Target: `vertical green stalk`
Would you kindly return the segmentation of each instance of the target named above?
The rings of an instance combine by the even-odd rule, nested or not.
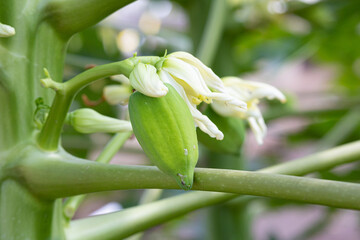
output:
[[[198,49],[197,50],[196,55],[203,63],[207,65],[211,65],[213,61],[215,55],[218,49],[219,42],[222,36],[224,25],[226,19],[227,7],[227,1],[212,0],[211,6],[204,31],[202,35],[201,41]]]
[[[235,209],[231,209],[223,205],[217,206],[211,209],[210,214],[209,222],[211,226],[211,239],[249,239],[250,235],[249,229],[249,225],[246,220],[247,216],[246,204]],[[206,64],[210,66],[212,64],[215,55],[218,50],[219,42],[221,39],[226,19],[226,15],[228,8],[226,1],[221,1],[213,0],[211,6],[207,21],[196,56]],[[239,170],[244,168],[244,162],[241,157],[240,148],[239,153],[234,155],[224,154],[217,154],[211,151],[212,150],[205,151],[209,161],[209,165],[213,167],[235,169]]]
[[[6,175],[5,164],[18,159],[14,155],[10,156],[8,152],[23,143],[31,141],[35,127],[33,123],[33,114],[35,110],[35,101],[36,97],[42,97],[46,103],[50,102],[54,94],[41,88],[39,81],[43,76],[43,67],[49,68],[55,80],[62,80],[62,75],[66,41],[59,36],[48,24],[40,19],[39,0],[24,1],[20,0],[1,0],[0,5],[0,21],[15,28],[17,34],[8,38],[0,38],[0,149],[0,173]],[[30,191],[14,180],[2,178],[0,182],[0,240],[15,239],[63,239],[64,235],[60,216],[56,214],[61,206],[61,202],[41,199],[34,195]]]

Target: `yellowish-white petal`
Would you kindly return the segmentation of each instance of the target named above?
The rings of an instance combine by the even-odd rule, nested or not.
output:
[[[15,35],[15,29],[12,27],[8,25],[0,23],[0,37],[10,37],[14,35]]]
[[[172,85],[187,104],[192,115],[193,116],[195,125],[201,129],[202,131],[206,133],[211,137],[215,138],[219,140],[222,140],[224,136],[223,134],[217,127],[208,117],[204,115],[197,109],[196,110],[196,105],[191,103],[183,87],[173,79],[169,73],[163,70],[160,70],[159,74],[160,78],[164,83],[168,83]]]
[[[117,75],[114,75],[110,77],[111,79],[111,80],[119,82],[125,85],[130,85],[130,81],[125,75],[121,74]]]
[[[167,57],[163,65],[163,70],[167,71],[171,75],[172,75],[177,82],[185,89],[187,93],[196,97],[203,95],[205,96],[212,93],[211,92],[206,85],[199,72],[196,68],[189,64],[183,61],[176,58]]]
[[[250,101],[254,99],[259,99],[263,98],[272,99],[277,99],[281,101],[282,102],[286,102],[286,98],[283,93],[276,88],[268,84],[259,82],[251,81],[246,81],[236,77],[224,77],[222,79],[226,88],[228,89],[232,89],[232,91],[236,91],[239,97],[240,97],[246,101]]]
[[[161,97],[166,95],[168,91],[167,87],[166,87],[157,74],[157,71],[155,67],[149,64],[138,63],[135,67],[134,69],[131,73],[129,78],[131,86],[138,91],[144,94],[145,95],[152,97]]]
[[[249,117],[248,120],[250,127],[252,130],[256,139],[256,140],[260,145],[263,144],[263,139],[264,135],[258,123],[254,117]]]

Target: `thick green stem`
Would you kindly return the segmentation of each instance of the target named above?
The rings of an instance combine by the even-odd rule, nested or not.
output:
[[[135,233],[195,210],[201,208],[230,200],[236,198],[238,195],[224,193],[204,192],[192,192],[189,193],[148,204],[136,207],[123,211],[111,214],[76,221],[71,223],[70,227],[66,232],[69,239],[101,239],[102,235],[119,237],[120,238],[129,236]],[[281,164],[274,168],[266,170],[269,172],[286,174],[293,173],[300,175],[304,175],[316,171],[333,167],[342,164],[360,159],[360,141],[348,144],[313,155],[303,159],[294,160],[294,164]],[[317,164],[317,161],[322,159],[326,156],[330,159],[327,161],[322,160],[320,164]],[[342,158],[341,153],[349,152],[348,157]]]
[[[132,132],[127,132],[123,133],[117,133],[109,142],[103,150],[96,160],[96,162],[105,163],[109,163],[110,161],[115,155],[123,145],[126,141],[132,134]],[[84,200],[86,196],[87,195],[76,195],[78,196],[71,197],[67,199],[64,205],[63,209],[64,215],[67,220],[71,220],[74,215],[76,211]]]
[[[117,166],[93,162],[79,159],[63,154],[46,154],[39,152],[29,151],[23,158],[22,163],[14,167],[13,177],[19,176],[27,187],[37,194],[47,198],[59,198],[92,192],[124,189],[151,188],[178,189],[178,186],[174,180],[154,167],[126,166]],[[356,209],[360,208],[356,197],[360,197],[360,185],[356,184],[296,177],[277,175],[268,173],[285,173],[289,172],[302,173],[313,172],[321,168],[333,166],[334,162],[340,163],[333,158],[335,154],[338,158],[342,158],[334,152],[342,152],[337,149],[320,153],[298,162],[296,171],[290,171],[295,167],[285,164],[258,172],[251,172],[230,170],[208,169],[195,169],[193,190],[213,191],[271,197],[302,201],[338,207]],[[339,148],[353,153],[347,153],[347,159],[358,159],[360,155],[360,141]],[[311,169],[306,164],[309,159],[323,163],[319,165],[313,165]],[[322,161],[321,156],[327,156],[330,151],[333,161]],[[46,176],[47,181],[43,181]]]

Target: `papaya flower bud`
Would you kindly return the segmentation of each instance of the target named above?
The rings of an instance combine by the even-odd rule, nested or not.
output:
[[[121,132],[132,131],[132,127],[130,121],[121,120],[105,116],[99,113],[92,109],[87,108],[83,108],[74,111],[68,114],[66,121],[69,124],[78,132],[87,134],[92,133],[101,132],[114,133]]]
[[[168,89],[160,79],[158,75],[157,74],[157,69],[153,66],[149,64],[144,64],[140,62],[135,66],[135,68],[130,74],[129,80],[132,87],[143,94],[150,97],[161,97],[166,95],[168,91]]]
[[[15,35],[15,29],[12,27],[8,25],[0,23],[0,37],[9,37]]]
[[[103,95],[105,99],[108,103],[112,105],[119,104],[124,105],[128,104],[129,98],[132,93],[132,89],[130,85],[109,85],[105,87],[103,91]]]
[[[257,82],[250,81],[246,81],[236,77],[224,77],[222,79],[225,87],[230,95],[242,101],[246,102],[248,107],[247,110],[240,110],[231,106],[215,100],[212,104],[213,109],[219,114],[223,116],[238,117],[236,118],[246,119],[255,135],[256,139],[259,144],[262,144],[267,131],[266,125],[260,110],[258,106],[260,99],[264,98],[271,99],[279,99],[282,103],[286,102],[286,98],[279,90],[272,86],[268,84]]]

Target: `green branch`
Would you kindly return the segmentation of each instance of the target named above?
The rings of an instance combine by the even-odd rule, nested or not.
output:
[[[62,0],[51,0],[45,6],[43,10],[44,18],[51,23],[54,27],[59,32],[64,36],[68,37],[80,31],[97,23],[112,13],[128,4],[134,0],[88,0],[84,1]]]
[[[273,174],[268,173],[288,173],[301,174],[318,170],[325,167],[334,166],[334,163],[340,163],[339,159],[334,159],[334,155],[339,158],[339,152],[345,151],[346,156],[341,159],[354,160],[360,158],[360,141],[352,144],[310,156],[305,159],[296,161],[296,165],[283,164],[276,167],[263,170],[259,172],[252,172],[231,170],[209,169],[195,169],[193,190],[213,191],[280,198],[345,208],[360,209],[359,201],[360,195],[360,185],[356,184]],[[47,198],[61,198],[85,193],[114,190],[127,189],[161,188],[166,189],[179,189],[175,180],[161,172],[156,167],[142,166],[123,166],[104,164],[78,159],[64,153],[60,154],[49,154],[30,151],[29,155],[24,159],[20,165],[14,168],[15,172],[33,192]],[[328,156],[334,161],[323,161],[323,156]],[[308,163],[309,159],[313,162],[321,162],[317,165]]]
[[[174,180],[160,172],[157,168],[153,167],[133,166],[118,166],[103,164],[81,160],[68,162],[61,160],[53,160],[44,161],[31,160],[26,167],[26,171],[22,172],[28,187],[37,194],[49,198],[60,198],[85,193],[114,190],[129,189],[159,188],[170,189],[178,189],[178,186]],[[360,184],[347,183],[290,176],[256,172],[252,172],[233,170],[209,169],[196,169],[194,179],[193,190],[197,190],[222,192],[279,198],[344,208],[356,209],[360,210]],[[48,181],[43,181],[45,176]]]
[[[61,84],[57,83],[56,91],[56,95],[46,121],[37,139],[38,144],[41,149],[48,151],[54,151],[58,150],[61,131],[68,111],[71,104],[76,93],[89,84],[97,80],[114,75],[121,74],[128,76],[134,67],[135,63],[139,61],[146,63],[154,64],[161,58],[157,57],[134,57],[122,61],[98,66],[83,72],[66,82]],[[48,84],[48,82],[43,82],[43,85],[47,85],[52,86],[52,84]]]
[[[85,219],[72,222],[66,232],[69,239],[100,239],[104,236],[123,238],[144,230],[182,215],[200,208],[224,202],[238,197],[238,195],[225,193],[205,192],[191,192],[152,203],[135,207],[114,213]],[[334,167],[343,164],[358,160],[360,157],[360,141],[357,141],[303,158],[288,163],[280,164],[275,167],[265,170],[270,173],[275,173],[304,175],[313,172]]]
[[[111,160],[123,145],[126,141],[132,134],[132,132],[126,132],[122,133],[119,133],[115,134],[97,158],[95,162],[105,163],[109,163]],[[63,209],[64,215],[67,220],[71,220],[79,206],[84,200],[86,196],[87,195],[79,195],[68,198],[64,204]]]
[[[192,192],[188,193],[147,204],[127,209],[119,212],[88,218],[83,220],[71,221],[69,228],[65,229],[67,239],[72,240],[80,240],[85,239],[90,240],[113,239],[123,239],[138,232],[160,224],[197,209],[216,204],[227,200],[233,194],[226,194],[210,192]]]

